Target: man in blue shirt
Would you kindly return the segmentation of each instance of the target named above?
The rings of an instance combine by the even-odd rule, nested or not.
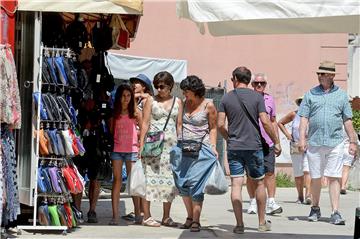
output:
[[[350,154],[355,156],[357,149],[357,137],[352,124],[352,113],[346,92],[334,85],[335,69],[335,63],[330,61],[325,61],[321,63],[317,72],[318,78],[320,84],[306,93],[301,105],[298,113],[301,118],[300,127],[300,137],[299,146],[301,150],[307,153],[309,164],[309,168],[311,179],[311,190],[313,197],[313,201],[308,221],[318,221],[321,215],[319,204],[321,188],[321,177],[328,177],[330,198],[332,209],[330,223],[337,225],[345,225],[345,221],[342,217],[338,210],[339,205],[340,187],[340,182],[342,174],[342,159],[344,150],[343,139],[343,124],[350,140],[350,144],[348,149]],[[305,137],[307,127],[308,129],[308,146]]]

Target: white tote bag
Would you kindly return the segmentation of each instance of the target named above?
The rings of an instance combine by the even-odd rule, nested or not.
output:
[[[133,167],[130,174],[130,177],[128,177],[128,180],[130,180],[129,185],[129,193],[132,197],[133,196],[145,197],[146,193],[145,178],[145,176],[141,160],[138,160]]]
[[[214,167],[212,172],[207,181],[203,192],[210,195],[220,195],[225,194],[228,190],[228,183],[226,179],[225,175],[220,164],[218,160],[217,160]]]

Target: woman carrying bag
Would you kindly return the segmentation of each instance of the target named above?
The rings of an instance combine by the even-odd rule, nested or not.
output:
[[[174,85],[174,81],[173,76],[169,73],[165,71],[156,74],[153,83],[158,94],[153,97],[149,97],[146,101],[143,111],[143,122],[140,135],[140,155],[143,165],[145,180],[146,195],[143,201],[144,216],[143,221],[143,226],[158,227],[161,225],[172,227],[178,226],[170,217],[170,212],[171,204],[177,192],[174,181],[170,159],[170,149],[177,144],[177,136],[181,126],[181,119],[182,105],[181,100],[171,95],[171,91]],[[161,224],[151,217],[150,208],[150,202],[159,201],[163,203],[163,216]]]
[[[182,89],[185,99],[183,116],[182,133],[179,138],[178,147],[174,148],[171,155],[175,181],[177,187],[183,199],[187,212],[187,217],[185,223],[180,227],[184,229],[190,229],[191,232],[200,232],[200,217],[204,196],[204,192],[208,179],[216,166],[218,155],[216,148],[217,128],[216,124],[217,114],[216,108],[212,102],[204,98],[205,92],[205,87],[201,79],[196,76],[189,76],[181,82],[180,87]],[[175,152],[179,150],[182,152]]]

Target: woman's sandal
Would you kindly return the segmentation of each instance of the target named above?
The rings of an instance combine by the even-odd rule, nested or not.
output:
[[[191,227],[193,220],[192,218],[187,217],[186,220],[186,222],[180,226],[180,229],[189,229]]]
[[[172,218],[168,217],[170,218],[167,218],[161,222],[161,225],[168,227],[176,227],[179,225],[173,221]]]
[[[159,223],[151,217],[149,217],[149,218],[143,221],[142,224],[142,225],[150,227],[160,227],[161,224]]]
[[[201,226],[199,222],[192,221],[194,222],[191,223],[190,232],[200,232],[201,228]]]

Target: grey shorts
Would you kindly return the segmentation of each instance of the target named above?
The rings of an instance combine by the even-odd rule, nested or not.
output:
[[[264,157],[264,163],[265,173],[274,173],[275,171],[275,157],[274,146],[273,146],[269,148],[269,153],[268,155]]]

